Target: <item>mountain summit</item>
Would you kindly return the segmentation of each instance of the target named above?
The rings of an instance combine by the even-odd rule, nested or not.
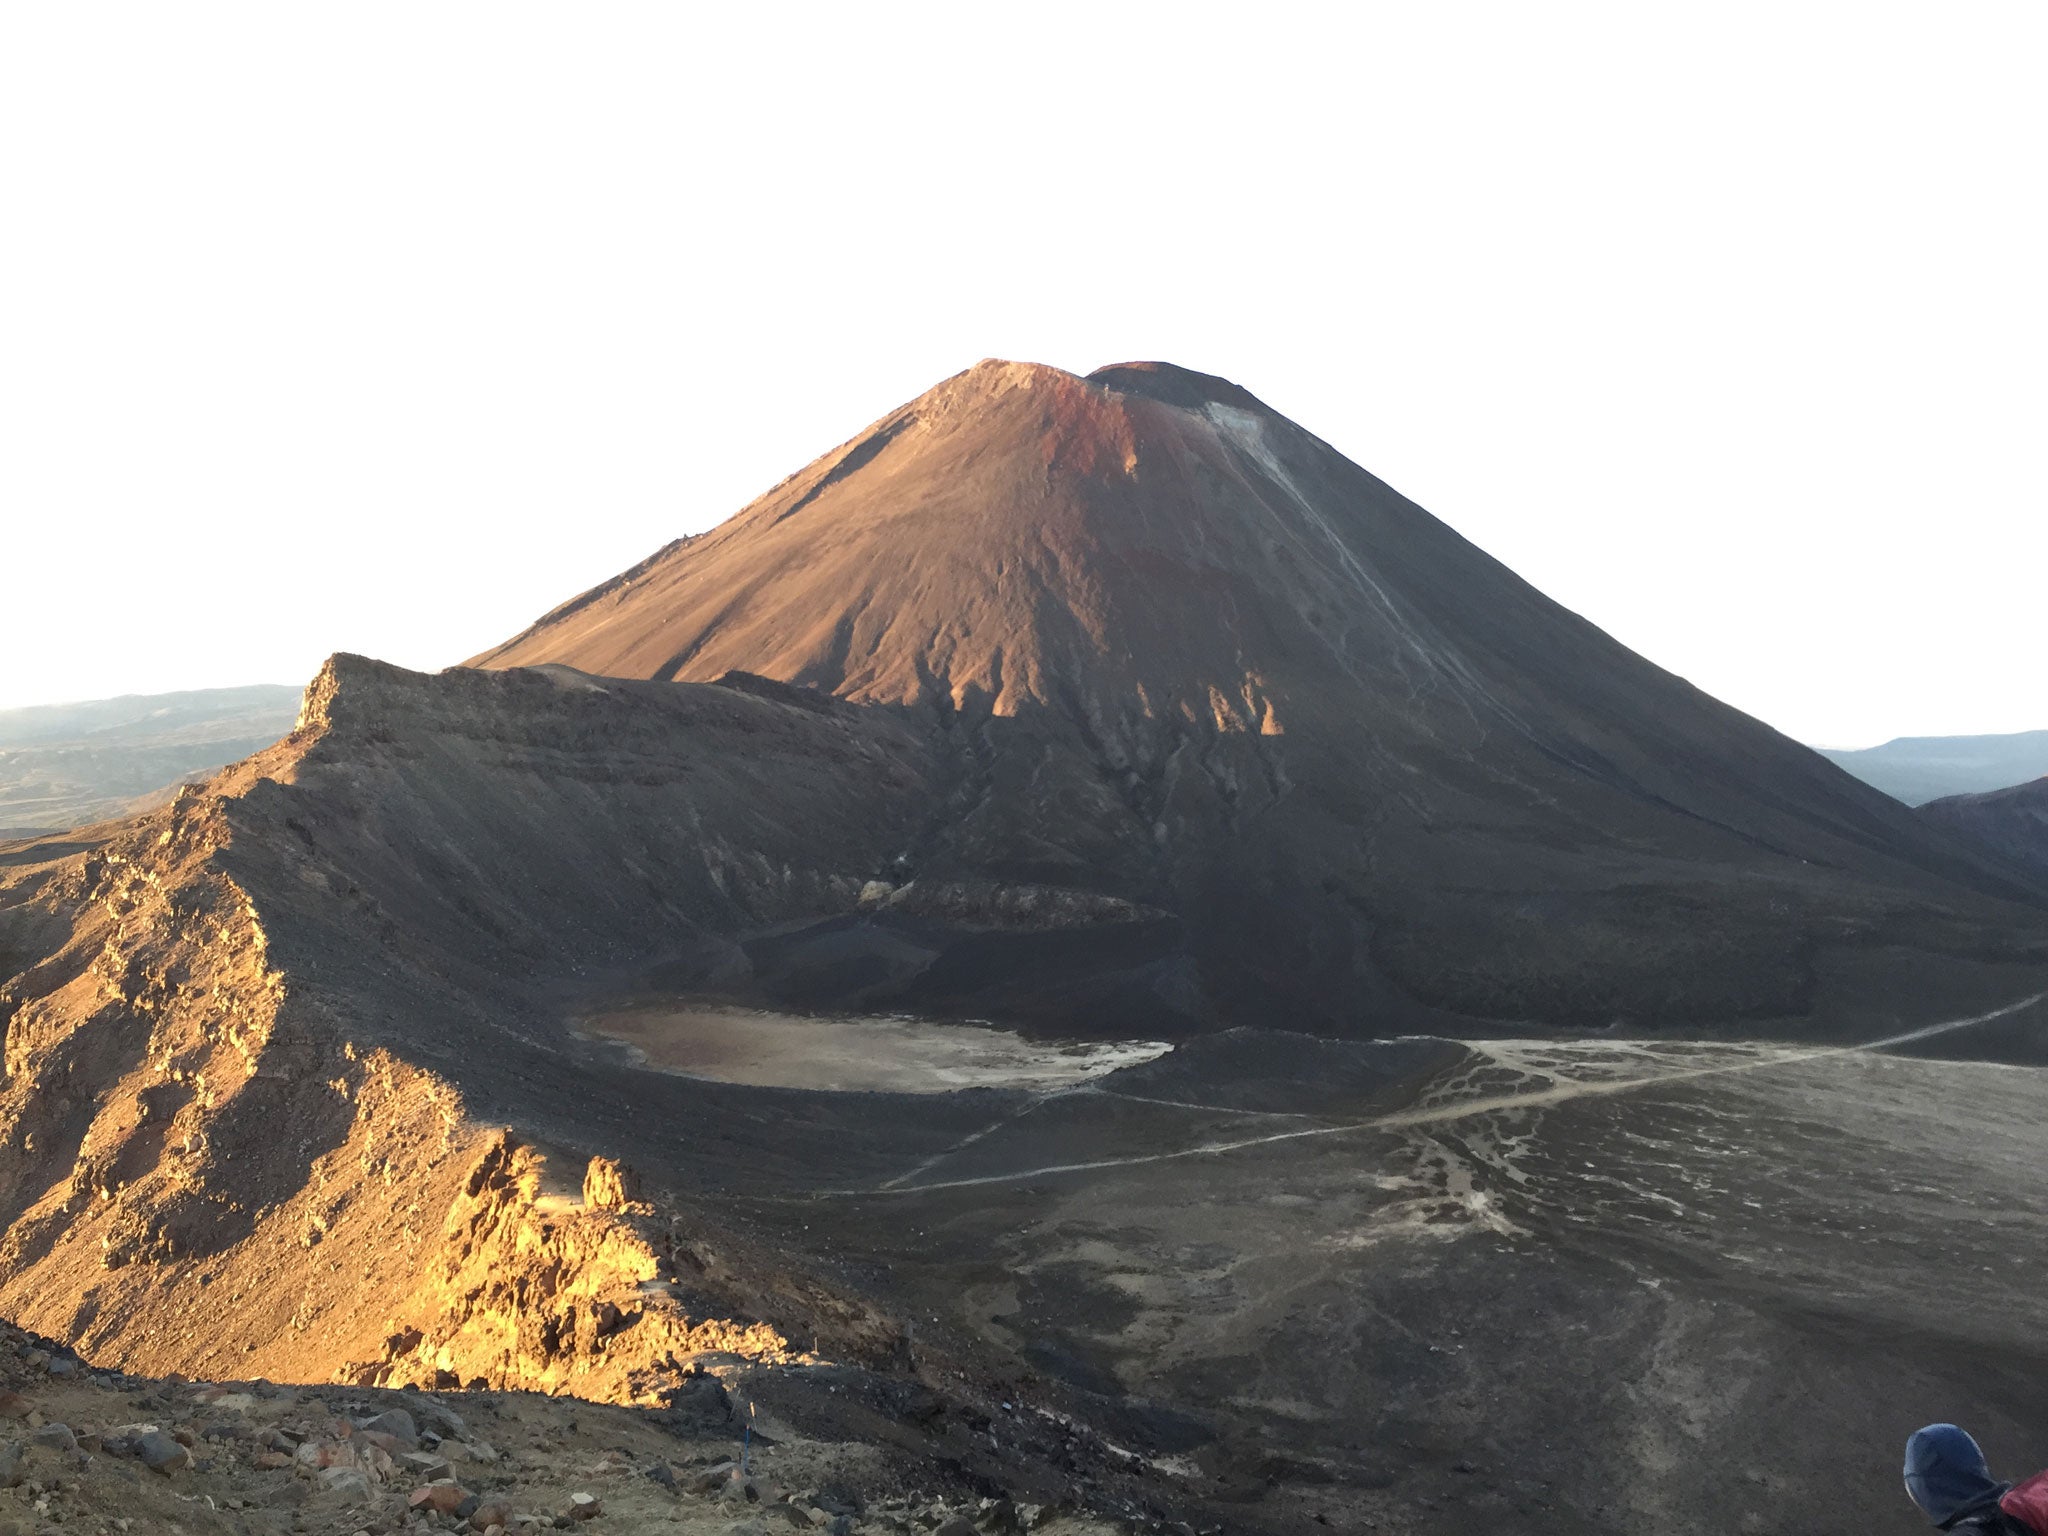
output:
[[[678,542],[561,607],[470,665],[568,664],[597,675],[709,681],[736,667],[853,699],[1010,716],[1050,707],[1109,727],[1116,736],[1176,741],[1184,730],[1285,732],[1287,710],[1349,709],[1369,699],[1376,714],[1459,716],[1453,735],[1471,743],[1514,713],[1491,693],[1490,652],[1577,641],[1588,631],[1426,514],[1229,381],[1160,363],[1117,364],[1084,379],[1051,367],[990,360],[947,381],[789,479],[713,532]],[[1432,717],[1422,734],[1441,739],[1448,720]],[[1530,633],[1531,627],[1570,629],[1568,638]]]
[[[745,672],[868,706],[892,706],[948,735],[964,782],[899,870],[905,879],[967,872],[1115,894],[1183,924],[1170,996],[1199,1017],[1355,1029],[1421,1012],[1557,1020],[1797,1016],[1811,1006],[1822,945],[1865,946],[1899,906],[2032,896],[1808,750],[1655,667],[1540,593],[1417,506],[1234,383],[1162,362],[1122,363],[1082,377],[1048,366],[988,360],[946,381],[796,474],[710,533],[677,541],[470,663],[491,669],[557,663],[598,675],[691,682]]]

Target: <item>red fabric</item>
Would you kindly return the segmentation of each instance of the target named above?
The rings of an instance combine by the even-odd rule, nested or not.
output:
[[[2043,1471],[2016,1485],[2000,1498],[2000,1509],[2026,1525],[2040,1536],[2048,1536],[2048,1471]]]

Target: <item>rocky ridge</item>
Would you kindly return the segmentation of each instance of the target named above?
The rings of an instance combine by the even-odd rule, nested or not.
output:
[[[581,1199],[585,1157],[565,1160],[484,1119],[444,1063],[456,1039],[423,1052],[395,1011],[366,1020],[355,988],[366,971],[419,1000],[437,981],[404,965],[395,924],[360,885],[306,857],[314,826],[292,814],[290,784],[317,773],[335,689],[331,672],[292,738],[91,849],[16,867],[8,891],[21,942],[48,949],[0,990],[7,1037],[0,1134],[9,1151],[0,1302],[40,1328],[131,1368],[485,1383],[631,1400],[644,1373],[710,1347],[782,1359],[783,1341],[757,1314],[735,1324],[705,1314],[705,1305],[745,1306],[748,1284],[715,1252],[677,1234],[688,1222],[642,1201]],[[288,890],[320,882],[312,929],[253,894],[280,873]],[[886,1354],[885,1329],[849,1311],[842,1333]],[[342,961],[319,925],[337,920],[347,928]],[[815,1338],[836,1339],[834,1327],[797,1307]],[[405,1300],[388,1313],[362,1305],[369,1294]],[[759,867],[736,863],[727,879],[742,887]],[[685,1277],[699,1310],[675,1299]]]
[[[901,829],[873,817],[877,777],[912,807],[928,793],[928,755],[888,717],[775,697],[775,688],[597,684],[564,671],[428,679],[341,657],[310,688],[298,728],[282,742],[137,822],[15,848],[0,869],[0,929],[20,966],[0,992],[7,1038],[0,1129],[9,1153],[0,1182],[0,1308],[114,1371],[448,1392],[542,1392],[669,1412],[706,1368],[787,1373],[794,1411],[832,1421],[865,1395],[915,1407],[861,1409],[860,1435],[900,1445],[913,1466],[943,1455],[973,1489],[1031,1484],[1037,1498],[1149,1504],[1126,1462],[1071,1424],[997,1442],[958,1427],[990,1419],[989,1396],[854,1285],[795,1256],[733,1209],[730,1192],[844,1140],[845,1126],[812,1113],[778,1114],[770,1160],[720,1167],[718,1145],[759,1132],[760,1110],[740,1097],[695,1106],[682,1122],[664,1082],[609,1061],[565,1031],[562,1008],[626,960],[658,954],[710,973],[746,960],[733,932],[861,903],[1034,933],[1053,923],[1129,921],[1118,900],[1002,884],[880,881]],[[962,1111],[947,1109],[920,1134],[945,1135]]]
[[[832,1536],[1009,1536],[1165,1530],[1156,1519],[1095,1520],[1069,1507],[991,1494],[948,1475],[943,1463],[922,1463],[844,1436],[803,1434],[753,1407],[745,1374],[691,1376],[661,1409],[615,1408],[572,1399],[502,1392],[422,1393],[276,1384],[266,1380],[196,1381],[97,1370],[61,1345],[0,1324],[0,1534],[67,1532],[261,1536],[446,1531],[502,1536],[549,1529],[749,1536],[798,1530]],[[746,1431],[773,1422],[776,1434]]]

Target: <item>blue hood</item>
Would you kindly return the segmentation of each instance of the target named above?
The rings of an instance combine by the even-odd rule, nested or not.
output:
[[[1981,1449],[1970,1435],[1953,1424],[1933,1424],[1916,1431],[1907,1441],[1903,1476],[1910,1496],[1936,1526],[1945,1528],[1960,1517],[1991,1505],[2008,1486],[1992,1478]]]

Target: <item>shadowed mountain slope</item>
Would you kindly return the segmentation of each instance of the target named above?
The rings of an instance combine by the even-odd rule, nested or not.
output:
[[[1185,923],[1179,1006],[1196,1022],[1253,1022],[1344,1032],[1396,1025],[1432,1011],[1548,1022],[1760,1018],[1807,1013],[1824,951],[1909,947],[2034,956],[2042,919],[2004,904],[2038,896],[1803,747],[1658,669],[1536,591],[1434,518],[1232,383],[1162,364],[1122,364],[1084,379],[1049,367],[988,361],[934,388],[705,535],[676,542],[472,662],[489,668],[560,662],[594,674],[710,680],[736,668],[923,718],[962,765],[970,792],[900,865],[895,879],[975,873],[1116,894]]]
[[[1950,796],[1920,806],[1918,813],[1928,823],[1978,844],[2041,879],[2048,880],[2048,777],[1986,793]]]

